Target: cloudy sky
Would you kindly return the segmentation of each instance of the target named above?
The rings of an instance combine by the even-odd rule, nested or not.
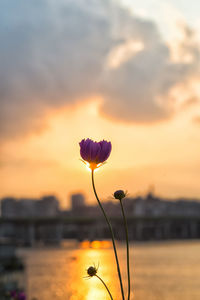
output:
[[[183,0],[166,1],[154,0],[30,0],[0,0],[0,104],[1,182],[0,196],[35,197],[51,193],[56,194],[64,205],[71,192],[83,191],[92,203],[93,199],[91,191],[90,175],[79,160],[79,140],[87,137],[97,140],[106,139],[112,142],[113,149],[107,164],[96,173],[98,189],[103,198],[109,197],[116,189],[123,188],[133,195],[145,192],[153,188],[158,195],[174,198],[179,196],[200,197],[200,84],[200,2]]]

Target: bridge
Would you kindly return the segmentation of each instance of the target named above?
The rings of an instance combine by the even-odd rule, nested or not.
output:
[[[52,218],[0,218],[0,238],[10,238],[17,246],[33,246],[39,244],[46,244],[44,245],[54,244],[58,245],[64,239],[75,239],[80,240],[89,239],[87,240],[105,239],[110,238],[109,230],[103,218],[96,218],[76,217],[77,218],[56,217]],[[182,239],[196,239],[200,238],[200,217],[167,217],[132,217],[127,219],[130,240],[146,241],[147,240],[159,240]],[[111,221],[116,239],[121,240],[125,238],[123,223],[122,218],[111,218]]]

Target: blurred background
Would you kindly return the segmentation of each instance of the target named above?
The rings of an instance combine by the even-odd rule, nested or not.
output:
[[[140,0],[57,0],[0,0],[0,7],[0,217],[0,300],[9,299],[9,291],[25,292],[29,300],[72,300],[109,299],[100,283],[96,279],[84,280],[86,269],[89,265],[100,263],[99,272],[108,284],[116,298],[120,293],[108,231],[92,191],[90,173],[80,160],[79,143],[83,138],[112,141],[112,151],[107,163],[95,173],[99,195],[111,219],[118,244],[124,279],[126,274],[124,234],[119,204],[111,195],[118,189],[128,190],[128,195],[124,203],[127,216],[131,243],[132,299],[143,300],[174,299],[195,300],[200,298],[199,276],[200,272],[200,158],[199,154],[200,144],[200,2],[181,0]]]

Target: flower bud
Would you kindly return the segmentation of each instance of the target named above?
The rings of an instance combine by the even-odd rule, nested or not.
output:
[[[122,200],[125,196],[126,198],[126,193],[122,190],[118,190],[114,192],[114,198],[120,200]]]
[[[91,266],[87,269],[88,276],[89,275],[91,277],[95,276],[97,272],[97,269],[95,267]]]

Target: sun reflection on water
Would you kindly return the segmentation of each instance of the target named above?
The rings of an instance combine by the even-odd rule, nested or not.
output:
[[[84,270],[85,273],[84,276],[88,276],[87,275],[86,271],[89,266],[93,266],[98,267],[98,274],[105,282],[108,286],[110,290],[113,295],[117,295],[117,280],[116,275],[117,277],[116,269],[115,265],[111,263],[113,260],[113,253],[112,249],[108,249],[111,247],[111,243],[108,241],[94,241],[88,244],[88,248],[81,252],[81,256],[79,256],[80,269]],[[102,283],[101,283],[97,277],[93,277],[88,280],[84,280],[82,285],[86,292],[83,299],[85,300],[89,300],[93,299],[98,300],[106,300],[110,298]],[[86,242],[83,246],[86,247]]]
[[[91,285],[91,289],[90,289],[85,297],[85,300],[98,299],[103,299],[101,300],[105,299],[105,300],[110,298],[106,297],[106,294],[105,289],[104,289],[97,285],[94,285],[94,282],[92,287]]]
[[[112,245],[111,241],[102,240],[104,241],[95,240],[91,242],[87,240],[86,240],[82,242],[81,241],[80,246],[81,248],[86,249],[92,248],[93,249],[108,249],[112,247]]]

